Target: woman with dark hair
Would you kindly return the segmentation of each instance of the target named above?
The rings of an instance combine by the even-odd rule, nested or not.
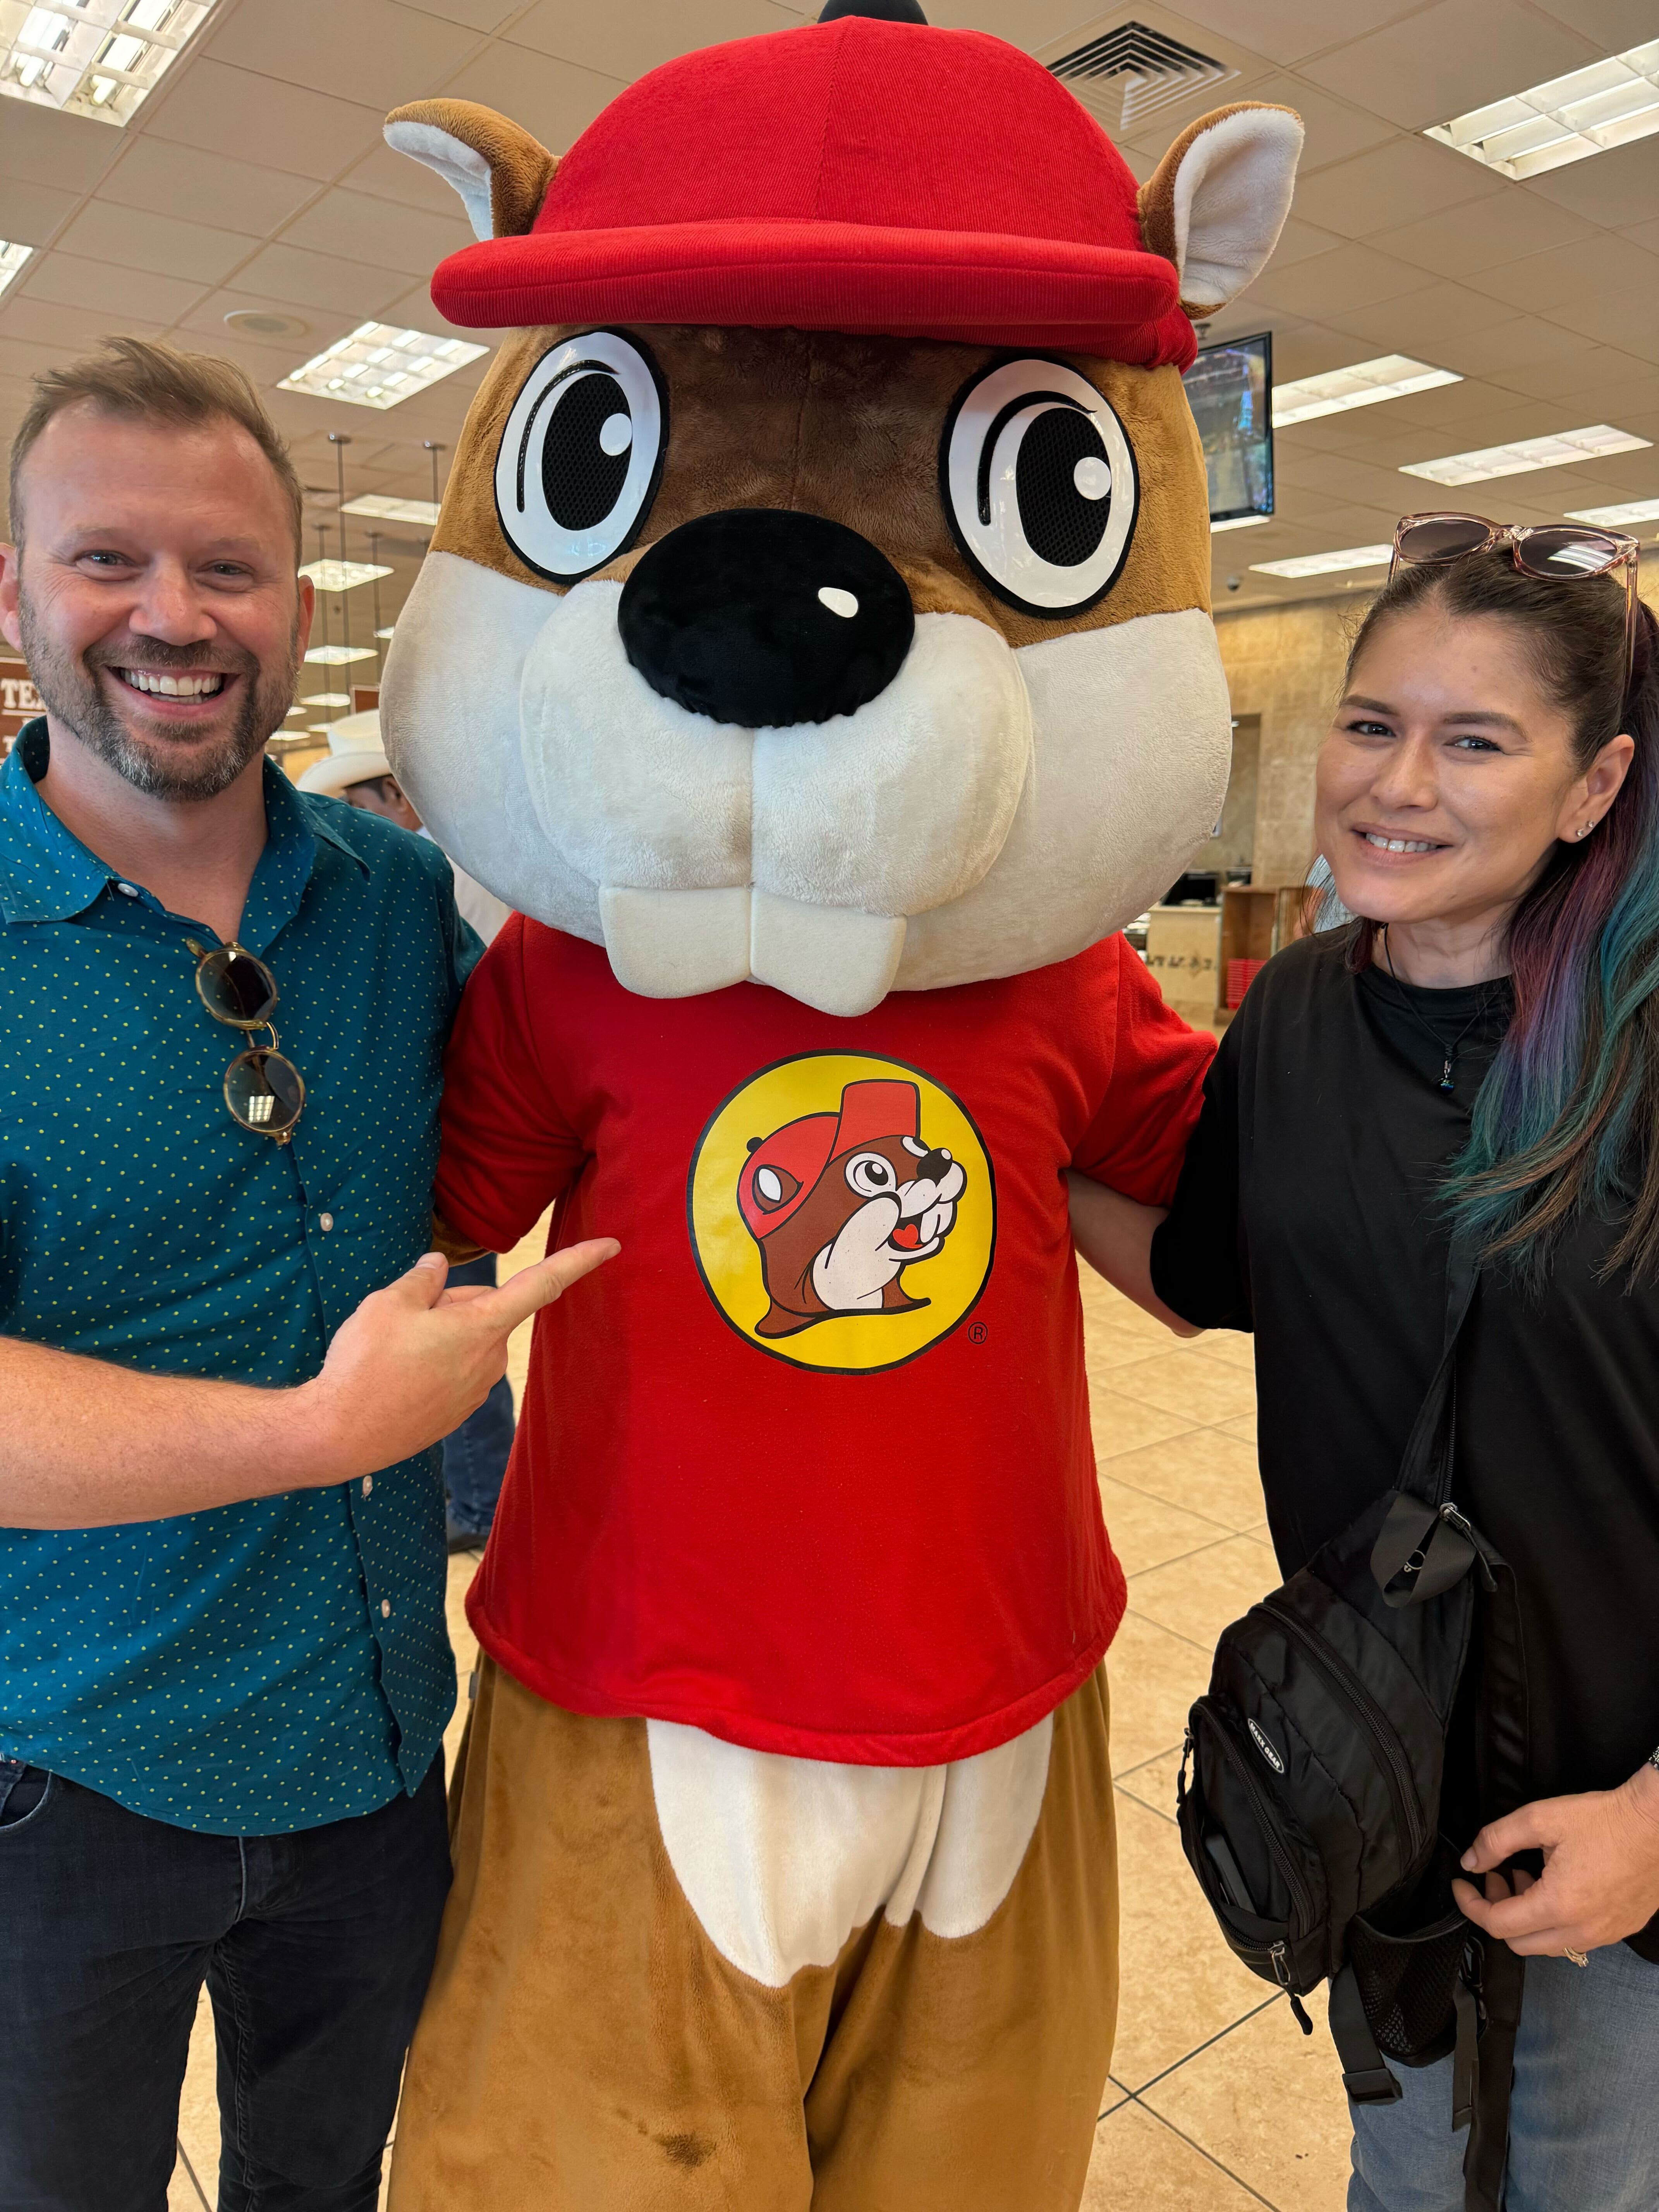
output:
[[[1316,836],[1348,922],[1297,941],[1267,965],[1224,1038],[1169,1218],[1092,1185],[1073,1183],[1078,1245],[1108,1278],[1176,1326],[1255,1331],[1261,1463],[1277,1557],[1287,1577],[1392,1485],[1443,1347],[1450,1238],[1466,1234],[1480,1253],[1475,1300],[1458,1344],[1456,1499],[1515,1570],[1524,1632],[1530,1802],[1502,1820],[1475,1804],[1443,1808],[1466,1874],[1453,1887],[1467,1917],[1527,1960],[1511,2107],[1507,2212],[1653,2212],[1659,2187],[1659,628],[1634,594],[1634,543],[1582,529],[1509,532],[1470,517],[1402,523],[1393,572],[1361,626],[1317,774]],[[1449,2059],[1400,2073],[1401,2101],[1357,2106],[1349,2212],[1457,2212],[1464,2190]]]

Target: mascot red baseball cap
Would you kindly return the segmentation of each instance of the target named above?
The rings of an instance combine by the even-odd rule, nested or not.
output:
[[[1015,46],[983,34],[846,14],[831,21],[706,47],[652,70],[609,104],[562,161],[530,232],[471,245],[440,264],[431,290],[441,313],[461,326],[519,326],[615,321],[830,329],[1016,347],[1065,348],[1139,365],[1188,364],[1196,347],[1173,264],[1143,243],[1133,173],[1095,122],[1057,79]]]
[[[753,1237],[762,1240],[787,1222],[805,1200],[831,1160],[860,1146],[900,1136],[919,1140],[920,1097],[915,1084],[880,1079],[860,1079],[845,1085],[838,1114],[818,1113],[796,1119],[763,1139],[755,1139],[739,1176],[738,1196],[741,1215]],[[756,1178],[763,1170],[771,1170],[771,1195],[764,1184],[757,1191]]]

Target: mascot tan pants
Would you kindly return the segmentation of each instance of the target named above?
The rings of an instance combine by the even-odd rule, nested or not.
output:
[[[544,1702],[486,1661],[453,1795],[456,1875],[430,1994],[410,2060],[393,2157],[392,2212],[1076,2212],[1110,2057],[1116,2003],[1116,1874],[1103,1668],[1036,1728],[992,1753],[933,1769],[859,1768],[748,1752],[677,1724],[576,1717]]]

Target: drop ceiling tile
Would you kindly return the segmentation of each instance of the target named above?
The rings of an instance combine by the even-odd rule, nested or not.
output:
[[[238,289],[267,293],[272,301],[312,307],[322,317],[321,343],[310,346],[315,353],[357,320],[380,317],[388,302],[402,289],[404,279],[398,272],[376,270],[368,265],[279,243],[264,246],[238,274]],[[342,319],[342,329],[329,331],[325,319],[329,314]]]
[[[204,285],[79,258],[55,249],[24,271],[15,286],[26,296],[103,313],[106,329],[119,331],[129,315],[141,318],[147,325],[170,325],[190,309],[205,289]]]
[[[1620,288],[1617,290],[1563,304],[1548,310],[1547,319],[1583,337],[1637,354],[1644,360],[1659,362],[1659,297]]]
[[[95,198],[88,202],[61,238],[61,250],[94,260],[192,282],[198,290],[219,283],[258,249],[258,241],[245,235]]]
[[[1449,207],[1504,192],[1507,181],[1474,162],[1420,137],[1395,137],[1387,143],[1300,181],[1295,203],[1302,216],[1349,238],[1363,238]]]
[[[283,243],[319,251],[408,276],[424,276],[451,253],[474,240],[456,196],[450,194],[453,212],[441,216],[371,196],[336,187],[323,195],[283,231]]]
[[[21,379],[31,379],[61,364],[62,356],[56,349],[49,345],[12,337],[0,331],[0,372]]]
[[[200,148],[325,182],[380,142],[385,112],[378,106],[356,105],[240,69],[230,68],[205,57],[191,66],[178,94],[168,96],[166,83],[144,110],[147,119],[155,100],[163,102],[153,121],[147,121],[147,135]]]
[[[7,98],[3,125],[0,130],[0,175],[43,184],[78,193],[89,190],[120,152],[122,134],[110,126]]]
[[[1659,258],[1616,235],[1601,233],[1481,271],[1471,272],[1468,282],[1476,289],[1518,309],[1547,314],[1554,307],[1603,293],[1626,290],[1636,298],[1659,291]]]
[[[1295,63],[1303,57],[1328,51],[1336,41],[1409,14],[1421,0],[1250,0],[1249,19],[1250,46],[1281,64]],[[1240,20],[1238,0],[1182,0],[1182,12],[1193,21],[1230,38],[1237,35]]]
[[[10,242],[28,244],[36,247],[44,246],[80,204],[82,196],[76,191],[30,181],[7,179],[0,188],[0,235]]]
[[[1323,453],[1301,453],[1281,465],[1279,472],[1287,483],[1352,502],[1399,509],[1399,480],[1396,472],[1374,468],[1346,455]]]
[[[1091,23],[1101,13],[1101,0],[924,0],[928,21],[941,27],[975,29],[1005,40],[1032,52]],[[776,27],[794,27],[816,20],[819,7],[811,0],[803,7],[793,3],[779,12]]]
[[[1594,41],[1513,0],[1440,0],[1440,3],[1351,42],[1319,59],[1303,64],[1300,74],[1409,130],[1419,130],[1601,58]]]
[[[1478,282],[1479,273],[1534,253],[1595,238],[1600,234],[1580,218],[1506,180],[1503,191],[1372,235],[1370,241],[1380,250],[1448,277],[1468,277]]]
[[[1541,318],[1522,316],[1492,322],[1483,327],[1448,336],[1443,364],[1466,375],[1498,375],[1505,367],[1547,361],[1565,361],[1583,356],[1585,348],[1583,337]]]
[[[1512,319],[1505,306],[1458,285],[1429,283],[1422,289],[1387,302],[1328,314],[1324,319],[1331,327],[1367,343],[1376,353],[1398,352],[1465,374],[1457,349],[1464,338],[1492,325]]]
[[[562,155],[623,87],[622,81],[520,48],[497,42],[468,64],[444,88],[447,95],[474,100],[495,108],[526,127],[550,150]]]
[[[1613,54],[1650,40],[1656,34],[1651,0],[1534,0],[1534,4],[1594,40],[1603,53]]]
[[[493,32],[509,21],[522,3],[522,0],[400,0],[403,6],[481,33]]]
[[[261,239],[270,236],[295,215],[317,189],[313,181],[276,168],[260,167],[218,153],[146,136],[137,137],[100,187],[99,197],[125,206],[212,223],[215,227]]]
[[[669,59],[708,45],[779,29],[778,17],[765,0],[627,0],[627,5],[609,8],[571,6],[568,0],[538,0],[502,34],[507,41],[627,82]]]
[[[1659,219],[1633,225],[1625,228],[1621,234],[1645,251],[1659,253]]]
[[[434,94],[479,43],[476,31],[382,0],[282,0],[283,5],[245,6],[232,12],[217,29],[210,18],[207,53],[210,59],[384,111],[404,101]]]
[[[1340,248],[1345,241],[1334,232],[1324,230],[1292,215],[1285,222],[1267,265],[1267,270],[1288,268],[1318,253]]]
[[[1279,385],[1349,366],[1366,356],[1366,349],[1342,333],[1335,332],[1318,322],[1285,323],[1272,315],[1274,380]]]
[[[1283,270],[1266,273],[1250,288],[1252,301],[1283,312],[1330,322],[1345,309],[1392,301],[1433,282],[1426,274],[1363,246],[1345,246]]]
[[[1248,90],[1249,98],[1291,108],[1302,118],[1306,137],[1299,168],[1302,179],[1332,162],[1347,160],[1396,136],[1394,126],[1359,107],[1337,99],[1302,76],[1280,71],[1251,82]]]
[[[1462,438],[1467,443],[1466,428],[1473,421],[1478,429],[1480,419],[1513,400],[1515,388],[1476,378],[1467,378],[1458,383],[1415,393],[1371,410],[1358,410],[1359,415],[1371,414],[1380,435],[1388,434],[1395,424],[1412,426],[1422,434],[1447,436],[1454,445]]]
[[[60,361],[96,349],[111,327],[109,313],[74,307],[17,293],[13,289],[0,302],[0,334],[52,348]],[[159,337],[168,325],[160,321],[147,323],[125,318],[121,328],[126,335]]]
[[[1568,352],[1553,358],[1534,362],[1503,361],[1487,372],[1495,385],[1540,398],[1558,398],[1575,394],[1602,393],[1609,389],[1651,394],[1656,387],[1651,367],[1638,357],[1616,348],[1588,345],[1580,339]],[[1601,418],[1586,413],[1585,420]]]

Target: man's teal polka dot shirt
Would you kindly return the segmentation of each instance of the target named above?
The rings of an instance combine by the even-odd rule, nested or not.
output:
[[[264,768],[268,839],[251,886],[239,940],[276,975],[280,1042],[307,1085],[303,1115],[289,1146],[238,1126],[224,1104],[223,1075],[243,1041],[200,1004],[187,939],[215,944],[214,933],[113,874],[45,808],[34,787],[49,757],[46,722],[27,725],[0,771],[0,1333],[149,1370],[289,1386],[317,1372],[331,1335],[364,1296],[402,1273],[428,1248],[443,1047],[477,942],[455,913],[449,866],[435,846],[338,801],[298,793],[271,763]],[[164,1521],[82,1531],[0,1529],[0,1753],[57,1771],[144,1814],[204,1832],[259,1834],[308,1827],[369,1811],[420,1784],[453,1705],[455,1679],[446,1627],[444,1505],[435,1450],[349,1485],[306,1490]]]

